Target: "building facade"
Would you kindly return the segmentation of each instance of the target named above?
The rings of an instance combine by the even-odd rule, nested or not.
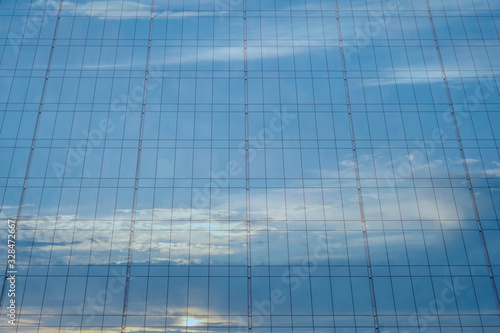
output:
[[[367,333],[394,332],[491,333],[500,331],[499,279],[500,275],[500,99],[498,75],[500,68],[500,2],[492,0],[222,0],[0,0],[0,140],[1,260],[5,269],[1,299],[1,332],[308,332]]]

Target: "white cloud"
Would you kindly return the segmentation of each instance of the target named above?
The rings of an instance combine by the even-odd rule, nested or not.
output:
[[[63,4],[63,11],[70,14],[82,15],[101,18],[112,19],[124,19],[140,17],[150,17],[151,13],[151,6],[145,4],[127,0],[123,1],[115,0],[109,1],[90,1],[85,3],[81,3],[66,1]],[[229,12],[225,10],[207,11],[155,11],[155,18],[167,18],[171,19],[207,16],[220,16],[227,15]],[[39,0],[31,6],[36,7],[45,8],[48,4],[54,8],[59,8],[59,3],[52,0]]]

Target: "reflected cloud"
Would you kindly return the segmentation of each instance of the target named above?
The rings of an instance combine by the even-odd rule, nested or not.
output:
[[[154,18],[157,19],[157,18],[180,19],[194,17],[205,17],[203,16],[211,17],[223,15],[227,15],[230,13],[227,11],[187,11],[162,11],[164,12],[155,13]]]
[[[104,19],[115,19],[119,20],[130,19],[134,19],[138,17],[150,17],[151,11],[151,5],[132,1],[110,0],[112,1],[89,1],[85,3],[64,1],[63,8],[63,12],[72,13],[79,15],[93,17]],[[209,11],[172,11],[166,10],[155,12],[154,17],[159,18],[180,19],[192,17],[215,16],[227,15],[230,12],[225,10]],[[44,8],[48,2],[53,0],[38,0],[31,5],[34,7],[40,7]],[[60,6],[58,4],[52,6],[56,8]]]
[[[173,208],[137,209],[136,216],[132,261],[138,263],[189,265],[227,264],[235,260],[240,263],[246,263],[246,252],[247,232],[243,221],[230,221],[231,215],[245,216],[246,206],[235,210],[221,210],[216,216],[221,220],[213,219],[213,210],[207,209]],[[62,264],[83,265],[87,264],[126,263],[129,243],[130,221],[113,221],[113,215],[93,223],[78,220],[75,215],[38,217],[23,219],[19,237],[19,242],[28,242],[22,251],[31,251],[31,241],[34,241],[32,255],[23,254],[20,260],[31,260],[31,264],[48,264]],[[344,224],[332,229],[330,221],[349,219],[345,224],[360,227],[355,217],[359,208],[357,190],[341,193],[339,189],[308,188],[276,189],[271,189],[251,193],[251,218],[253,222],[250,235],[264,242],[264,248],[271,246],[270,239],[260,237],[262,233],[280,233],[284,242],[298,231],[302,235],[306,223],[299,221],[307,219],[309,224],[318,221],[329,230],[344,230]],[[455,225],[458,216],[467,216],[467,205],[456,205],[453,199],[449,200],[442,195],[436,197],[414,193],[410,195],[390,189],[363,188],[364,211],[367,221],[401,221],[440,220],[442,225]],[[299,263],[308,258],[299,255],[290,257],[291,263]],[[36,231],[27,229],[29,225],[38,227]],[[332,253],[331,259],[335,261],[336,254]],[[151,222],[150,216],[155,216],[155,221]],[[258,247],[252,250],[260,251]]]
[[[497,166],[497,168],[493,168],[487,169],[485,171],[486,175],[494,177],[500,177],[500,162],[496,161],[492,161],[492,164],[496,166]]]

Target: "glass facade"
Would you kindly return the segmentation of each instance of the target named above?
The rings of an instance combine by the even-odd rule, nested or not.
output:
[[[500,331],[499,299],[500,271],[500,80],[500,1],[493,0],[0,0],[0,245],[0,261],[5,267],[2,292],[0,332],[318,332],[494,333]]]

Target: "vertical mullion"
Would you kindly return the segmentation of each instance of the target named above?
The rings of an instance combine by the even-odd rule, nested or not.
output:
[[[444,66],[442,55],[440,49],[436,31],[430,6],[429,0],[426,0],[426,5],[430,24],[434,39],[436,51],[438,58],[442,75],[444,85],[448,101],[454,128],[456,135],[463,167],[467,182],[469,192],[481,241],[489,274],[491,284],[497,307],[498,314],[500,315],[500,300],[492,268],[490,257],[485,238],[474,192],[467,164],[459,130],[459,126],[456,117],[450,90]]]
[[[33,137],[31,143],[25,175],[23,182],[23,187],[21,192],[21,196],[15,221],[14,236],[16,236],[19,227],[20,219],[22,214],[26,192],[28,180],[33,159],[33,154],[36,144],[37,135],[40,124],[41,114],[43,109],[43,105],[47,88],[47,83],[49,78],[52,60],[55,47],[56,39],[64,0],[62,0],[59,4],[52,42],[46,69],[44,81],[34,129]],[[7,278],[8,278],[9,266],[7,262],[4,277],[4,284],[3,282],[0,298],[0,306],[3,306],[3,301]]]
[[[340,53],[346,97],[349,123],[355,171],[358,197],[362,227],[363,236],[367,263],[367,268],[372,306],[375,328],[375,332],[379,332],[379,326],[374,287],[370,255],[365,216],[361,186],[355,138],[353,121],[352,116],[348,82],[347,77],[346,63],[344,53],[340,20],[338,5],[338,0],[335,0],[335,7]]]
[[[252,332],[252,291],[251,268],[251,239],[250,216],[250,194],[249,189],[250,185],[249,176],[249,168],[250,164],[249,155],[249,130],[248,107],[248,73],[247,50],[247,14],[246,10],[247,6],[247,1],[243,0],[243,31],[244,53],[244,87],[245,119],[245,169],[246,191],[246,231],[247,253],[247,290],[248,312],[248,333]]]
[[[135,180],[133,197],[133,201],[130,231],[130,235],[128,247],[128,254],[126,274],[126,279],[124,295],[123,311],[122,315],[121,332],[125,332],[130,284],[131,262],[135,228],[135,223],[137,203],[141,156],[142,152],[142,141],[144,129],[144,123],[146,103],[148,84],[150,61],[151,52],[152,36],[154,14],[155,0],[152,0],[150,18],[147,55],[146,60],[146,65],[141,113],[138,147]]]
[[[189,228],[188,251],[187,283],[186,311],[186,315],[189,319],[189,314],[190,310],[189,303],[190,292],[191,280],[191,250],[193,246],[192,241],[192,232],[193,210],[193,202],[194,192],[193,194],[194,172],[195,149],[196,143],[195,137],[196,129],[196,118],[198,109],[197,108],[197,100],[196,100],[198,80],[199,76],[199,70],[198,66],[199,62],[198,58],[199,54],[199,18],[198,18],[197,26],[196,55],[196,59],[194,91],[194,107],[192,129],[193,127],[193,136],[192,140],[193,144],[192,148],[191,171],[191,190],[190,209]],[[190,331],[186,322],[186,332]],[[199,4],[198,2],[198,11],[200,11]],[[209,215],[210,220],[212,215]],[[207,319],[208,317],[208,310],[207,312]],[[211,224],[209,221],[209,226]]]

